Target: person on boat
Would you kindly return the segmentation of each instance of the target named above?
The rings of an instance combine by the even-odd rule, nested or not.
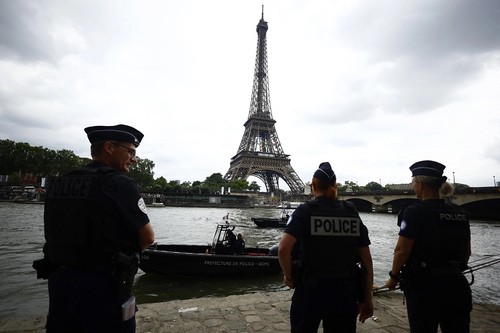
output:
[[[469,218],[465,211],[456,205],[446,201],[442,197],[451,195],[453,191],[452,185],[446,181],[447,177],[443,175],[444,165],[435,161],[426,160],[417,162],[410,166],[412,174],[412,187],[416,194],[418,201],[404,208],[398,217],[399,235],[394,252],[392,267],[386,285],[389,289],[395,289],[398,283],[405,293],[409,323],[412,333],[429,332],[437,332],[439,324],[442,333],[455,332],[469,332],[470,314],[472,307],[472,298],[470,286],[462,271],[466,268],[471,252]]]
[[[241,233],[238,233],[237,236],[234,247],[234,250],[235,254],[240,255],[245,253],[245,242],[243,238]]]
[[[225,232],[224,240],[222,243],[223,247],[222,248],[222,253],[227,254],[234,254],[235,250],[236,238],[236,236],[231,229],[227,229],[226,234]]]
[[[126,125],[96,126],[85,128],[91,147],[92,162],[83,168],[49,180],[45,201],[44,222],[45,232],[44,259],[34,262],[39,277],[48,278],[49,306],[46,327],[47,333],[70,332],[106,333],[113,332],[135,332],[135,299],[132,294],[132,286],[138,267],[138,254],[154,242],[154,234],[146,210],[146,206],[134,181],[125,175],[136,161],[136,149],[143,137],[141,131]]]
[[[324,332],[355,332],[357,314],[361,323],[373,315],[372,289],[373,283],[373,269],[368,230],[361,220],[357,211],[351,203],[338,200],[337,193],[336,175],[327,161],[320,164],[313,176],[311,186],[315,198],[299,206],[292,214],[287,224],[278,248],[279,261],[284,275],[284,283],[294,290],[290,312],[291,332],[316,332],[322,319]],[[361,260],[361,268],[357,265]]]

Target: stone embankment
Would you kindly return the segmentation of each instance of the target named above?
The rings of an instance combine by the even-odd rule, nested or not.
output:
[[[292,290],[267,293],[260,293],[230,296],[221,298],[201,298],[186,300],[179,300],[160,303],[141,304],[137,317],[137,333],[172,333],[236,332],[240,333],[289,332],[289,310]],[[409,332],[406,310],[401,293],[392,292],[376,295],[374,299],[374,316],[363,324],[358,322],[357,332],[390,333]],[[475,304],[472,314],[471,333],[481,333],[500,332],[500,306],[480,304]],[[45,317],[0,318],[0,332],[26,332],[35,333],[44,332]]]

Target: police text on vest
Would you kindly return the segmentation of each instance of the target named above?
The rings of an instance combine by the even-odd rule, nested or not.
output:
[[[334,217],[328,216],[324,217],[318,216],[311,216],[311,235],[320,236],[359,236],[360,232],[361,220],[355,217]]]

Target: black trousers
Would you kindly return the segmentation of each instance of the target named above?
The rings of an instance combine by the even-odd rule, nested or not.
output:
[[[46,327],[46,333],[134,333],[136,327],[135,316],[126,321],[122,321],[122,305],[126,300],[117,297],[115,284],[110,274],[106,271],[82,271],[68,268],[58,270],[52,274],[48,281],[49,293],[49,310]]]
[[[321,319],[323,322],[323,332],[328,333],[336,332],[341,333],[354,333],[356,330],[357,306],[357,290],[358,286],[355,279],[312,278],[308,282],[308,287],[301,283],[297,285],[292,298],[292,303],[290,313],[291,333],[312,333],[317,332]]]
[[[410,328],[412,333],[436,333],[439,325],[442,333],[469,333],[470,319],[470,313],[472,310],[472,299],[471,290],[465,277],[461,274],[451,274],[453,275],[423,276],[412,279],[405,291]]]

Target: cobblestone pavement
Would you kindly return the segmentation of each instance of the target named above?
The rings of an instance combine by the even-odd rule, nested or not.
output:
[[[139,305],[139,311],[136,316],[137,320],[137,333],[193,333],[232,332],[245,333],[290,332],[289,312],[292,290],[267,293],[260,293],[230,296],[221,298],[204,298],[144,304]],[[374,299],[374,316],[363,324],[358,322],[357,332],[391,333],[409,332],[406,310],[401,293],[392,292],[376,295]],[[483,304],[475,304],[472,314],[471,333],[489,333],[500,332],[500,306]],[[0,332],[23,333],[38,333],[45,332],[44,328],[45,320],[44,316],[32,317],[0,317]]]

